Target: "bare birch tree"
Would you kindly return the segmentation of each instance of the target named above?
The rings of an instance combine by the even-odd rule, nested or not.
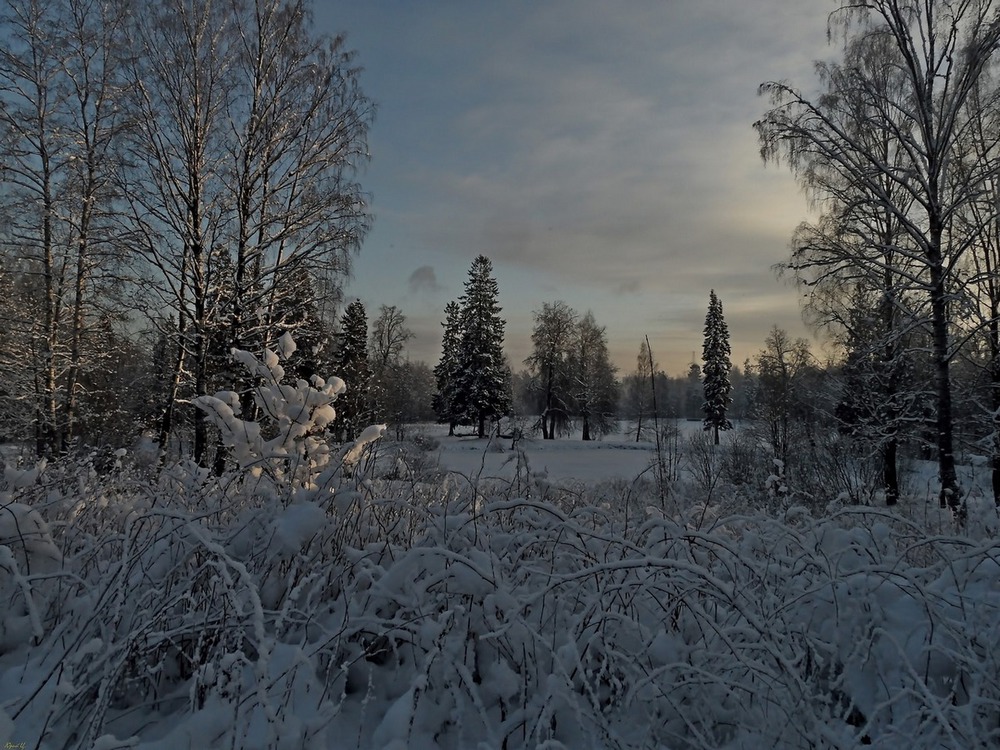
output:
[[[937,450],[942,503],[960,510],[959,485],[955,467],[953,411],[950,366],[956,352],[949,301],[955,283],[954,270],[973,239],[951,231],[956,213],[980,187],[976,182],[956,182],[951,171],[968,124],[967,106],[1000,41],[1000,14],[991,0],[964,0],[960,2],[926,2],[915,0],[876,0],[842,6],[831,17],[844,28],[848,41],[882,38],[892,55],[885,60],[884,74],[893,78],[890,89],[882,85],[882,75],[850,62],[827,69],[840,76],[853,94],[835,90],[813,98],[784,82],[767,82],[760,89],[771,97],[773,108],[756,124],[765,158],[785,158],[803,183],[824,193],[826,180],[815,181],[815,175],[833,174],[865,194],[868,205],[886,212],[902,229],[908,242],[891,246],[907,263],[893,267],[898,273],[911,264],[918,270],[906,276],[910,286],[926,300],[935,374]],[[855,101],[864,101],[875,128],[889,136],[898,156],[888,163],[856,127],[850,108]]]

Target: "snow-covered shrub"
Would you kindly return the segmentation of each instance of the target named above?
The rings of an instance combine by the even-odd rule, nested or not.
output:
[[[0,573],[11,570],[9,598],[22,583],[57,585],[56,594],[0,660],[0,740],[10,717],[9,740],[49,748],[435,748],[729,748],[982,748],[1000,743],[1000,663],[993,647],[1000,637],[1000,547],[992,540],[936,533],[897,513],[860,507],[819,516],[787,495],[772,513],[711,513],[694,523],[695,508],[659,509],[651,471],[632,482],[599,485],[556,481],[530,465],[523,450],[510,452],[519,469],[506,483],[450,474],[443,478],[344,476],[340,454],[313,450],[317,384],[285,387],[265,357],[261,399],[278,419],[257,429],[209,403],[231,429],[233,452],[249,460],[222,478],[188,462],[167,466],[155,480],[128,465],[103,475],[86,467],[54,465],[16,497],[20,504],[44,517],[63,562],[46,574],[23,570],[13,548],[0,541]]]
[[[334,403],[347,386],[339,377],[326,379],[314,375],[310,384],[300,378],[294,385],[282,383],[285,373],[280,362],[292,356],[297,349],[292,337],[286,332],[278,341],[277,352],[266,348],[262,360],[246,351],[234,349],[233,356],[258,383],[250,393],[265,422],[241,420],[240,394],[223,389],[212,396],[199,396],[192,401],[220,431],[223,443],[230,451],[239,468],[255,479],[265,477],[291,497],[300,491],[312,491],[329,484],[334,474],[345,467],[352,468],[362,460],[371,444],[383,435],[386,425],[373,425],[365,428],[354,442],[335,456],[324,431],[336,418]]]
[[[752,431],[737,429],[724,435],[721,446],[720,467],[721,476],[726,483],[734,487],[747,487],[757,490],[762,489],[768,472],[764,471],[765,464],[764,451],[757,436]]]
[[[854,504],[874,505],[881,486],[881,468],[876,447],[841,435],[835,430],[817,431],[811,444],[798,452],[796,459],[796,469],[792,483],[796,492],[802,497],[822,507],[833,501]]]

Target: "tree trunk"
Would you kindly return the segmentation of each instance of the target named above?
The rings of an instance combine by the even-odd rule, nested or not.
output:
[[[585,412],[582,416],[582,441],[588,441],[592,440],[590,429],[590,425],[588,416]]]
[[[989,323],[989,337],[991,360],[989,371],[993,434],[991,464],[991,483],[995,506],[1000,508],[1000,301],[994,293],[991,304],[991,315]]]
[[[227,449],[220,434],[216,442],[216,447],[213,465],[213,474],[218,477],[220,477],[224,474],[226,465]]]
[[[937,398],[937,439],[939,475],[941,486],[939,500],[941,507],[948,507],[957,512],[961,504],[960,491],[954,459],[953,437],[952,395],[950,385],[950,359],[948,332],[947,292],[941,254],[941,243],[942,229],[940,221],[932,217],[930,228],[931,240],[928,253],[931,281],[931,297],[933,352]]]
[[[62,452],[66,452],[76,430],[77,398],[77,387],[79,378],[81,358],[81,346],[84,323],[84,290],[86,271],[87,240],[81,237],[78,247],[71,328],[70,361],[67,373],[66,390],[64,399],[65,425],[62,436]]]
[[[42,240],[43,244],[45,296],[44,312],[45,340],[43,352],[44,374],[42,412],[44,416],[39,444],[42,455],[50,455],[58,444],[57,377],[56,352],[61,313],[60,306],[61,280],[57,274],[52,223],[55,212],[54,201],[52,195],[52,173],[48,151],[43,143],[40,149],[43,181],[42,190],[43,212]]]
[[[158,438],[161,463],[166,455],[167,446],[173,427],[173,416],[185,359],[185,347],[179,342],[177,354],[171,377],[170,385],[164,399],[164,405],[161,417]],[[181,331],[179,337],[184,336]]]
[[[87,178],[81,213],[75,272],[73,309],[71,326],[70,363],[68,369],[64,407],[65,413],[65,427],[62,437],[62,448],[64,453],[75,433],[78,407],[77,392],[82,355],[81,348],[85,324],[84,309],[88,263],[90,228],[93,211],[95,176],[95,168],[92,156],[88,154]]]
[[[898,442],[894,436],[884,443],[882,450],[882,463],[883,483],[886,505],[893,506],[897,504],[899,496],[899,489],[897,467],[897,460]]]

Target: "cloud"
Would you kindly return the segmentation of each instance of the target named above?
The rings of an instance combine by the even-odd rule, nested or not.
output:
[[[444,288],[438,283],[434,267],[427,265],[418,268],[409,276],[408,283],[410,292],[415,294],[423,292],[428,293],[436,293]]]
[[[638,3],[627,13],[607,13],[587,2],[534,6],[519,25],[504,18],[492,39],[482,39],[481,52],[465,62],[462,77],[478,81],[481,92],[458,117],[441,124],[453,156],[426,166],[424,204],[410,215],[412,233],[425,245],[466,258],[472,249],[484,251],[497,263],[556,274],[565,282],[602,285],[609,290],[628,288],[641,275],[644,289],[664,293],[689,287],[691,280],[731,270],[730,255],[739,255],[741,264],[766,269],[783,258],[794,221],[782,207],[789,201],[801,203],[791,178],[782,170],[763,170],[751,122],[767,107],[756,95],[756,85],[776,74],[771,56],[784,57],[788,35],[760,23],[758,14],[733,10],[730,4],[713,1],[676,4]]]
[[[700,338],[709,287],[723,295],[731,330],[751,347],[762,341],[772,322],[796,321],[796,292],[775,281],[771,266],[786,259],[792,229],[806,216],[805,203],[786,169],[762,167],[753,123],[769,106],[756,92],[761,81],[788,78],[801,85],[812,81],[811,59],[824,39],[827,13],[799,0],[734,3],[730,0],[636,0],[620,7],[600,0],[559,0],[497,4],[448,1],[429,7],[374,0],[343,11],[367,24],[368,41],[359,47],[362,60],[383,87],[371,91],[382,107],[373,130],[372,184],[380,226],[422,264],[408,279],[406,290],[427,295],[442,290],[434,267],[451,287],[451,273],[482,251],[511,282],[501,288],[507,310],[529,310],[556,294],[582,310],[592,306],[600,322],[621,338],[622,357],[634,362],[638,331],[674,336],[683,362]],[[528,341],[531,322],[510,320],[508,343]],[[384,264],[376,265],[371,275],[384,274]]]

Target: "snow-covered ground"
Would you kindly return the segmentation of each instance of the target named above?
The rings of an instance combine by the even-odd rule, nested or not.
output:
[[[269,749],[660,748],[968,748],[1000,745],[1000,548],[983,468],[969,466],[971,521],[962,528],[935,504],[929,466],[914,464],[901,510],[818,502],[804,494],[774,495],[774,484],[718,485],[700,478],[696,450],[662,492],[648,470],[655,448],[620,434],[598,442],[448,438],[440,427],[426,427],[419,441],[375,443],[380,459],[343,462],[355,452],[314,440],[309,429],[328,417],[317,392],[305,387],[270,391],[276,414],[289,416],[269,440],[218,402],[208,402],[244,466],[219,479],[184,462],[157,474],[128,456],[104,475],[85,463],[55,463],[36,473],[8,472],[0,489],[0,589],[7,607],[0,616],[0,742],[32,748]],[[679,455],[699,423],[680,423]]]
[[[553,479],[587,481],[596,481],[614,479],[633,479],[649,468],[655,455],[655,444],[646,439],[636,443],[634,436],[621,431],[598,440],[584,442],[577,432],[554,440],[544,440],[539,436],[526,436],[515,442],[508,438],[447,437],[447,429],[437,425],[421,425],[420,429],[439,440],[440,446],[437,455],[442,468],[469,476],[512,478],[517,470],[517,448],[523,450],[528,459],[532,471],[545,473]],[[700,423],[678,422],[679,426],[686,431],[700,430]]]

